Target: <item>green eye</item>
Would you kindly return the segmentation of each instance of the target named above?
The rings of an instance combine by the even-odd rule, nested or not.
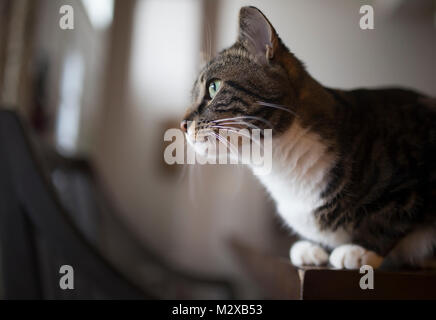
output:
[[[220,88],[221,84],[221,80],[213,80],[209,85],[209,89],[208,87],[209,93],[209,95],[211,99],[213,99],[217,93]]]

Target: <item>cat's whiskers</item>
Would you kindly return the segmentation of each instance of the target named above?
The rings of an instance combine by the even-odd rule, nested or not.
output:
[[[212,122],[219,123],[231,120],[255,120],[260,121],[267,125],[272,129],[273,127],[273,125],[267,120],[263,118],[254,116],[236,116],[238,117],[227,118],[216,120]],[[259,128],[257,127],[257,129],[261,129]]]
[[[179,176],[177,181],[179,182],[177,183],[182,183],[184,179],[186,176],[187,170],[188,170],[185,163],[184,165],[183,163],[182,168],[182,169]],[[184,142],[184,148],[187,149],[185,148],[189,147],[187,141],[185,137]]]
[[[215,138],[216,137],[230,152],[236,152],[237,155],[238,153],[237,148],[230,142],[218,133],[218,134],[212,131],[211,132]]]
[[[231,121],[222,123],[214,124],[217,125],[222,125],[231,126],[232,129],[241,130],[245,129],[249,130],[252,129],[256,129],[260,131],[263,130],[258,127],[259,126],[254,125],[254,124],[239,120],[240,121]],[[236,125],[239,125],[239,127],[234,126]],[[241,127],[241,125],[244,126],[246,127]]]
[[[295,111],[291,110],[288,106],[271,103],[262,101],[257,101],[257,104],[261,105],[265,107],[268,107],[284,111],[288,113],[293,115],[294,116],[298,117],[298,116]]]
[[[251,141],[254,142],[261,147],[262,151],[263,150],[263,146],[260,143],[260,142],[255,139],[250,135],[248,133],[248,135],[237,130],[236,130],[237,128],[236,127],[222,126],[211,126],[211,128],[216,128],[225,130],[236,134],[247,138]]]
[[[209,19],[206,19],[206,29],[207,27],[206,34],[206,39],[207,61],[208,61],[212,58],[213,54],[212,49],[212,30],[211,25]]]
[[[234,132],[249,138],[251,138],[251,136],[243,133],[237,130],[241,128],[239,128],[231,126],[213,125],[209,127],[213,128],[222,129],[228,131]],[[246,129],[241,129],[244,130]]]
[[[251,135],[240,132],[240,130],[238,131],[239,128],[234,127],[230,126],[214,125],[209,127],[213,128],[222,129],[228,131],[233,132],[245,137],[249,138],[250,140],[252,139]],[[243,128],[242,130],[244,130]]]
[[[191,203],[194,204],[196,203],[196,187],[197,185],[195,180],[198,175],[194,174],[194,167],[193,165],[189,165],[188,168],[189,172],[188,179],[188,195]]]
[[[236,121],[234,122],[229,122],[221,123],[219,124],[226,125],[231,125],[229,124],[238,125],[244,125],[250,127],[252,129],[260,129],[260,128],[250,123],[243,121]],[[243,128],[238,128],[240,129],[242,129]],[[236,128],[237,130],[237,127],[235,127]]]

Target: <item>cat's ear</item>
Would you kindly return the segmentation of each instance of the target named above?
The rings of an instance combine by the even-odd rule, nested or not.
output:
[[[259,9],[251,6],[242,7],[239,14],[239,31],[238,40],[246,47],[248,51],[262,62],[268,62],[273,59],[281,44],[279,37],[271,24]]]

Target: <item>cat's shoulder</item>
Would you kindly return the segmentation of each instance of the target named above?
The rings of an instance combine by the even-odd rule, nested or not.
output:
[[[334,97],[337,102],[344,105],[357,106],[363,105],[367,107],[370,106],[396,107],[403,106],[412,106],[432,111],[436,113],[436,99],[416,90],[399,87],[384,87],[382,88],[357,88],[349,90],[345,90],[326,88],[329,93]]]
[[[343,97],[351,102],[382,102],[389,103],[387,102],[410,103],[416,102],[419,100],[426,97],[424,94],[415,90],[398,87],[383,87],[381,88],[357,88],[349,90],[328,89],[328,91],[334,95],[338,95]]]

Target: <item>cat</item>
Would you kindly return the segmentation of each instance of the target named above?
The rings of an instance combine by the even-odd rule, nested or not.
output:
[[[277,211],[287,225],[301,237],[290,249],[290,261],[297,266],[320,266],[329,264],[335,268],[356,269],[366,264],[376,268],[386,265],[403,265],[424,266],[433,257],[436,245],[436,169],[436,100],[413,91],[399,88],[343,90],[324,87],[307,73],[302,62],[285,46],[270,22],[256,7],[242,7],[239,14],[239,32],[237,41],[230,47],[222,51],[201,70],[192,90],[192,104],[180,125],[188,140],[195,147],[205,143],[194,140],[199,127],[217,131],[222,119],[227,119],[227,127],[273,129],[273,167],[270,174],[257,176],[276,203]]]

